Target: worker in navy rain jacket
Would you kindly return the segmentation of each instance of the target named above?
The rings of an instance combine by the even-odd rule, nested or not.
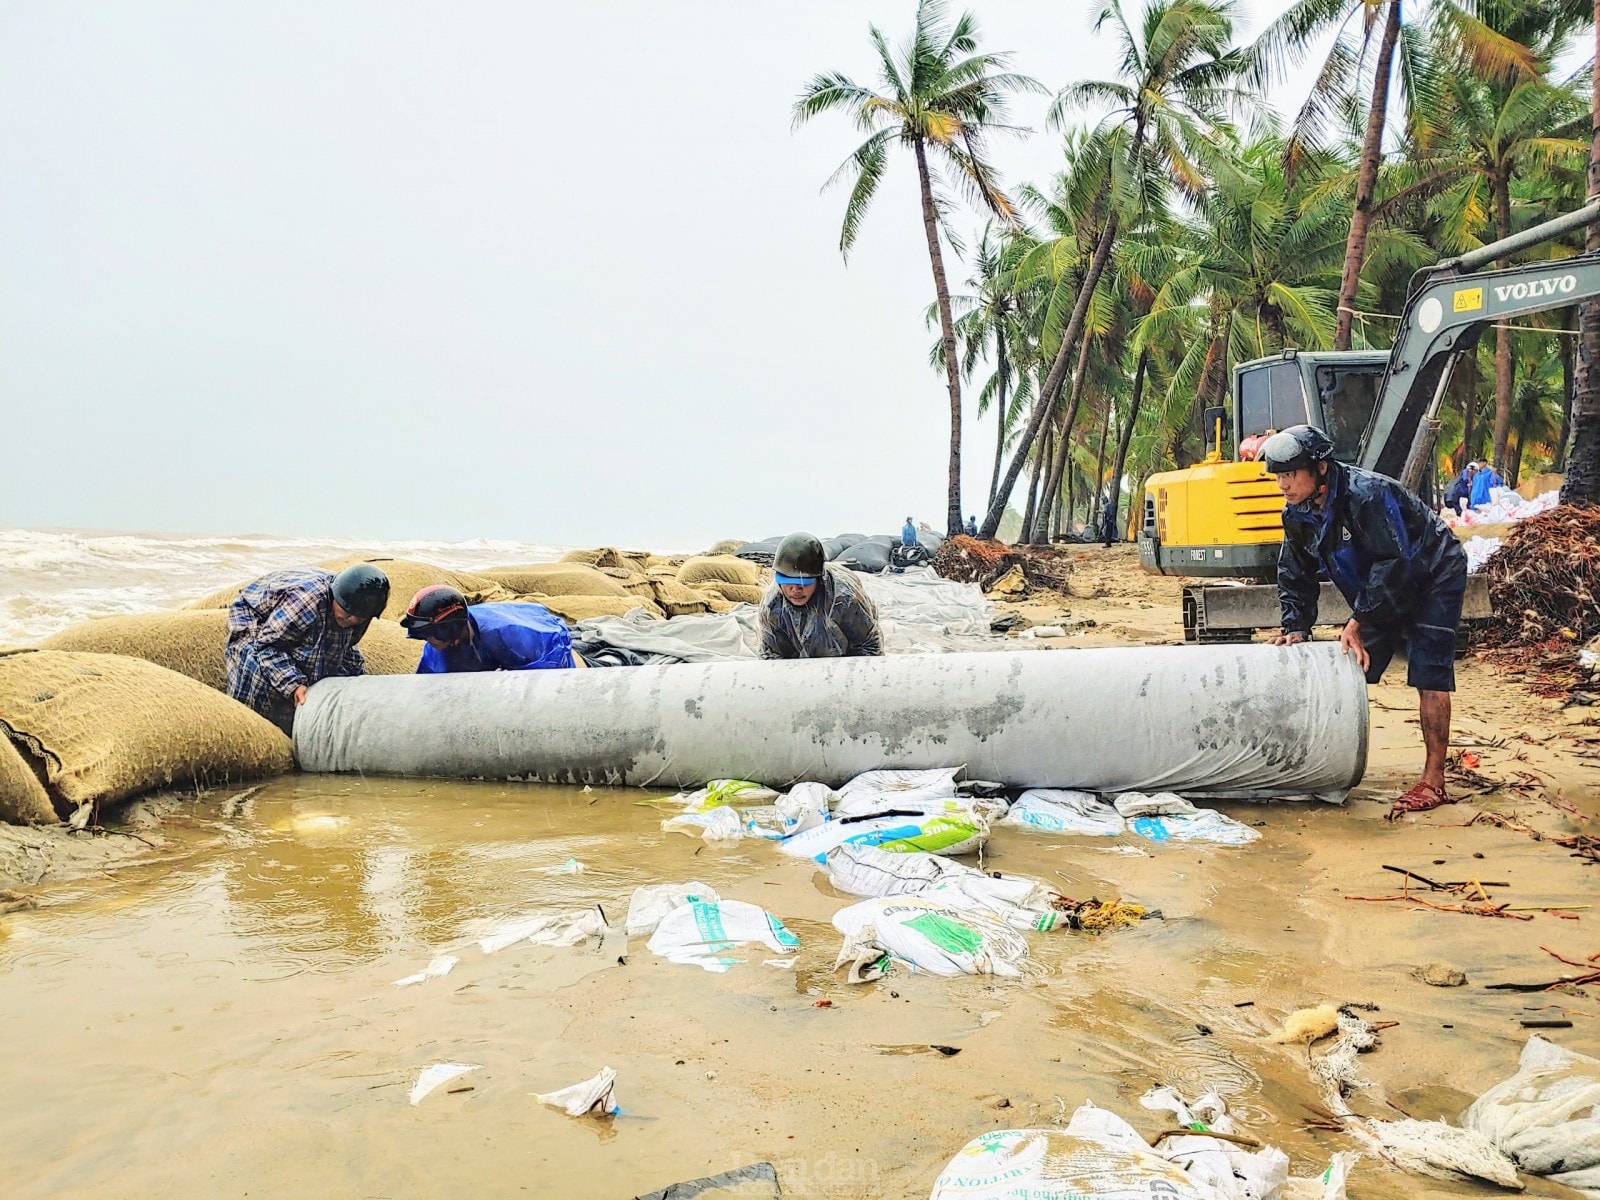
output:
[[[1260,456],[1287,501],[1277,578],[1283,630],[1273,643],[1291,645],[1309,640],[1318,610],[1320,573],[1325,573],[1347,601],[1353,614],[1340,633],[1340,642],[1356,659],[1370,683],[1377,683],[1401,643],[1406,646],[1408,685],[1418,689],[1426,758],[1421,780],[1396,801],[1388,817],[1448,804],[1444,773],[1450,726],[1456,635],[1466,586],[1467,558],[1458,540],[1426,504],[1391,478],[1333,461],[1333,444],[1322,430],[1299,424],[1270,437]]]
[[[1454,514],[1459,516],[1470,502],[1473,480],[1479,470],[1479,464],[1475,462],[1468,462],[1461,472],[1449,484],[1444,495],[1444,506]]]
[[[360,562],[336,574],[319,568],[276,571],[247,585],[228,610],[225,655],[228,693],[292,734],[295,710],[305,702],[309,686],[326,677],[361,675],[365,659],[357,646],[372,620],[383,612],[389,597],[389,580],[379,568]]]
[[[821,540],[805,532],[784,537],[775,557],[775,586],[763,600],[760,611],[761,659],[797,659],[882,655],[882,637],[876,608],[853,572],[826,562]]]
[[[421,674],[564,668],[576,666],[571,636],[564,621],[542,605],[520,602],[468,605],[460,591],[446,585],[424,587],[415,595],[401,621],[410,638],[427,641],[417,671]]]

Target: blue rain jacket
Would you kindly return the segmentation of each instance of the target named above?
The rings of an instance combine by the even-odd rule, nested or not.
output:
[[[1470,504],[1476,508],[1490,503],[1492,499],[1490,488],[1504,486],[1504,480],[1492,467],[1485,465],[1473,478],[1470,494]]]
[[[903,527],[901,534],[902,544],[909,547],[918,544],[918,540],[916,527],[911,521],[907,521]]]
[[[1335,584],[1363,628],[1398,630],[1408,627],[1423,598],[1441,584],[1463,587],[1468,563],[1462,546],[1441,519],[1416,496],[1387,476],[1332,462],[1325,506],[1319,510],[1313,502],[1286,506],[1283,513],[1284,537],[1277,569],[1283,632],[1309,634],[1317,616],[1321,572]]]
[[[473,638],[444,652],[431,645],[426,646],[417,670],[420,674],[558,668],[573,666],[571,636],[564,621],[542,605],[523,602],[474,604],[468,607],[468,618],[473,628]],[[420,632],[412,630],[411,637],[418,637]]]

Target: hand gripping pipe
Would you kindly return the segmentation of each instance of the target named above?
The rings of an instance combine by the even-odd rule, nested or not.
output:
[[[1012,785],[1264,797],[1340,792],[1360,782],[1367,746],[1367,694],[1360,670],[1332,643],[1288,647],[1247,645],[910,655],[787,662],[743,661],[649,667],[330,679],[313,686],[295,721],[294,746],[302,770],[691,788],[714,778],[743,778],[782,788],[806,779],[834,786],[868,769],[964,766],[968,777]]]

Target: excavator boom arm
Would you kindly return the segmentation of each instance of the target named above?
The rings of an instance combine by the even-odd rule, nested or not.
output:
[[[1600,218],[1600,202],[1429,270],[1412,294],[1401,315],[1399,329],[1357,464],[1417,486],[1433,439],[1429,424],[1435,416],[1455,358],[1475,345],[1483,331],[1496,323],[1545,311],[1564,308],[1600,296],[1600,255],[1584,255],[1490,271],[1471,270],[1500,256],[1541,243]]]

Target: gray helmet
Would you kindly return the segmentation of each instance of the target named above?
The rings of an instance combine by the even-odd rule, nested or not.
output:
[[[789,535],[780,543],[774,562],[774,570],[781,584],[785,578],[811,580],[821,576],[824,568],[825,558],[824,548],[820,540],[812,534],[802,532]]]
[[[1333,443],[1323,431],[1307,424],[1300,424],[1288,428],[1269,437],[1260,449],[1259,457],[1268,472],[1276,474],[1311,468],[1314,463],[1328,460],[1333,454]]]
[[[383,571],[369,563],[357,563],[339,572],[333,580],[332,589],[333,599],[350,614],[368,620],[378,617],[384,610],[388,602],[390,587],[389,580]]]

